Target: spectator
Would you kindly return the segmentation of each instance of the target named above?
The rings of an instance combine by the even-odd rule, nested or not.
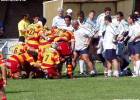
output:
[[[18,24],[19,37],[22,36],[26,37],[25,36],[25,33],[26,29],[30,23],[29,20],[29,14],[24,14],[22,17],[22,18]]]
[[[4,26],[2,21],[0,21],[0,37],[3,36],[4,32]]]
[[[58,10],[58,15],[53,18],[52,27],[56,28],[60,28],[64,26],[65,26],[64,15],[64,10],[62,8],[58,8],[57,12]]]

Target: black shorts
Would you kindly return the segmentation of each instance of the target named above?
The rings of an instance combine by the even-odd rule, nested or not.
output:
[[[128,45],[129,56],[130,55],[134,55],[135,53],[135,47],[133,46],[135,46],[133,42],[129,42]]]
[[[105,58],[106,60],[110,60],[117,59],[116,50],[114,49],[106,49],[105,52]]]
[[[84,54],[88,54],[89,52],[89,48],[85,48],[87,49],[79,50],[75,50],[75,52],[76,52],[80,55]]]
[[[140,54],[140,40],[139,42],[135,42],[134,48],[135,52],[135,54]]]

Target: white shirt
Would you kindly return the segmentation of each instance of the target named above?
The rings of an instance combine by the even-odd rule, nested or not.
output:
[[[61,28],[72,32],[74,30],[72,26],[73,25],[65,26],[67,25],[61,27]]]
[[[53,18],[52,26],[57,26],[55,27],[60,28],[66,25],[63,17],[61,17],[57,16]]]
[[[102,33],[105,31],[106,27],[104,20],[105,16],[106,16],[105,13],[100,14],[97,18],[96,22],[97,24],[96,23],[97,27],[97,28],[99,32],[99,36],[102,36]]]
[[[117,19],[115,17],[112,21],[112,22],[116,27],[117,29],[118,27],[119,33],[120,35],[125,32],[129,31],[129,27],[128,22],[124,19],[120,20],[122,21],[117,21]]]
[[[109,49],[116,49],[116,44],[114,43],[115,41],[115,36],[118,35],[118,31],[116,27],[115,28],[115,24],[114,26],[111,22],[109,25],[107,25],[105,32],[105,34],[103,40],[103,46],[104,50]]]
[[[81,28],[81,26],[78,30],[74,31],[75,43],[75,50],[82,50],[86,49],[89,45],[87,44],[87,40],[91,37],[93,36],[89,31],[84,28]]]
[[[91,20],[88,18],[85,23],[84,26],[88,28],[92,31],[94,32],[97,31],[96,26],[96,20]]]
[[[134,38],[140,35],[140,24],[137,22],[133,23],[135,24],[129,26],[129,34],[130,38],[129,42],[131,42],[135,39]],[[135,41],[140,41],[140,39],[139,39]]]

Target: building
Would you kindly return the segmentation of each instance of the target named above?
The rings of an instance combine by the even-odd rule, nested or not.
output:
[[[5,29],[5,33],[3,38],[14,38],[18,37],[17,24],[21,18],[21,15],[25,13],[29,13],[31,17],[34,15],[38,15],[43,16],[43,15],[47,18],[48,22],[48,26],[51,26],[52,19],[56,14],[57,13],[56,10],[58,7],[63,7],[65,10],[69,8],[73,9],[74,13],[74,17],[76,17],[77,13],[79,10],[83,10],[85,12],[86,16],[90,10],[93,9],[99,14],[99,13],[103,12],[104,7],[111,7],[112,11],[112,14],[114,14],[118,11],[123,11],[126,17],[136,9],[136,10],[140,11],[140,7],[139,9],[140,4],[140,0],[62,0],[65,2],[63,3],[64,4],[60,3],[61,0],[57,0],[59,1],[59,3],[55,4],[57,3],[52,2],[52,0],[25,0],[27,1],[19,2],[0,2],[0,20],[4,21]],[[49,1],[49,3],[45,3]]]

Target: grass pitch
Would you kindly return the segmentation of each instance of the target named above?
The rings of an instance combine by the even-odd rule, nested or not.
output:
[[[97,77],[93,77],[70,79],[51,80],[39,79],[33,79],[13,80],[8,80],[8,85],[6,89],[8,100],[140,100],[140,77],[136,78],[127,77],[115,78],[104,78],[103,76],[99,76]],[[100,66],[99,68],[100,72],[102,69]]]

